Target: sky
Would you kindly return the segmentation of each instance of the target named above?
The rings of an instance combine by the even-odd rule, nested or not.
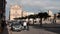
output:
[[[9,14],[10,5],[14,5],[17,4],[21,6],[22,6],[22,8],[24,11],[33,12],[37,13],[41,11],[45,11],[49,10],[49,9],[53,11],[54,13],[59,12],[60,8],[60,0],[5,0],[7,1],[6,8],[6,15],[7,17],[5,18],[8,18]]]

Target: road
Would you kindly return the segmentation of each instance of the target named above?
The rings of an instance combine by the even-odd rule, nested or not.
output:
[[[38,27],[34,26],[29,26],[29,31],[23,30],[19,32],[9,31],[9,27],[5,28],[3,33],[1,34],[60,34],[60,28],[41,28],[37,26]]]
[[[19,32],[12,32],[12,34],[58,34],[56,33],[50,32],[43,29],[36,29],[31,26],[30,25],[30,30],[28,31],[24,31],[26,30]]]

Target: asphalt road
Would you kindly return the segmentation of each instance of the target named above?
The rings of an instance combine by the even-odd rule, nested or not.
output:
[[[2,34],[60,34],[60,28],[50,28],[52,27],[48,28],[49,27],[45,28],[36,26],[29,26],[29,31],[23,30],[19,32],[10,31],[8,25],[4,30]],[[1,33],[0,32],[0,34],[1,34]]]
[[[42,29],[38,29],[31,26],[30,25],[30,30],[28,31],[22,30],[24,31],[18,32],[12,32],[12,34],[58,34],[53,32],[52,32]]]

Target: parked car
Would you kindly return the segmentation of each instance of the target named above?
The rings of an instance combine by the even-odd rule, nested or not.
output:
[[[9,27],[11,27],[12,23],[11,21],[9,24]]]
[[[16,23],[12,23],[11,28],[12,31],[21,31],[22,29],[22,25],[18,22],[14,22]]]

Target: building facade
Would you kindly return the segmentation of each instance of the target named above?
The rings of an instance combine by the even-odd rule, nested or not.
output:
[[[10,12],[9,16],[9,20],[14,20],[14,18],[24,17],[35,13],[23,11],[21,6],[19,5],[11,5],[10,7],[10,11],[9,14]]]
[[[49,18],[53,19],[54,17],[54,15],[52,11],[50,10],[48,10],[48,15],[52,16]]]
[[[5,22],[6,24],[5,16],[5,12],[6,0],[0,0],[0,33],[2,33],[4,29],[3,27],[2,29],[2,26]]]
[[[0,0],[0,22],[2,19],[5,20],[5,12],[6,0]]]
[[[10,8],[10,17],[9,15],[10,19],[9,17],[10,20],[14,20],[14,18],[17,18],[22,16],[22,10],[21,6],[17,5],[11,5]]]
[[[34,15],[34,13],[33,12],[29,12],[23,11],[23,17],[30,15]]]

